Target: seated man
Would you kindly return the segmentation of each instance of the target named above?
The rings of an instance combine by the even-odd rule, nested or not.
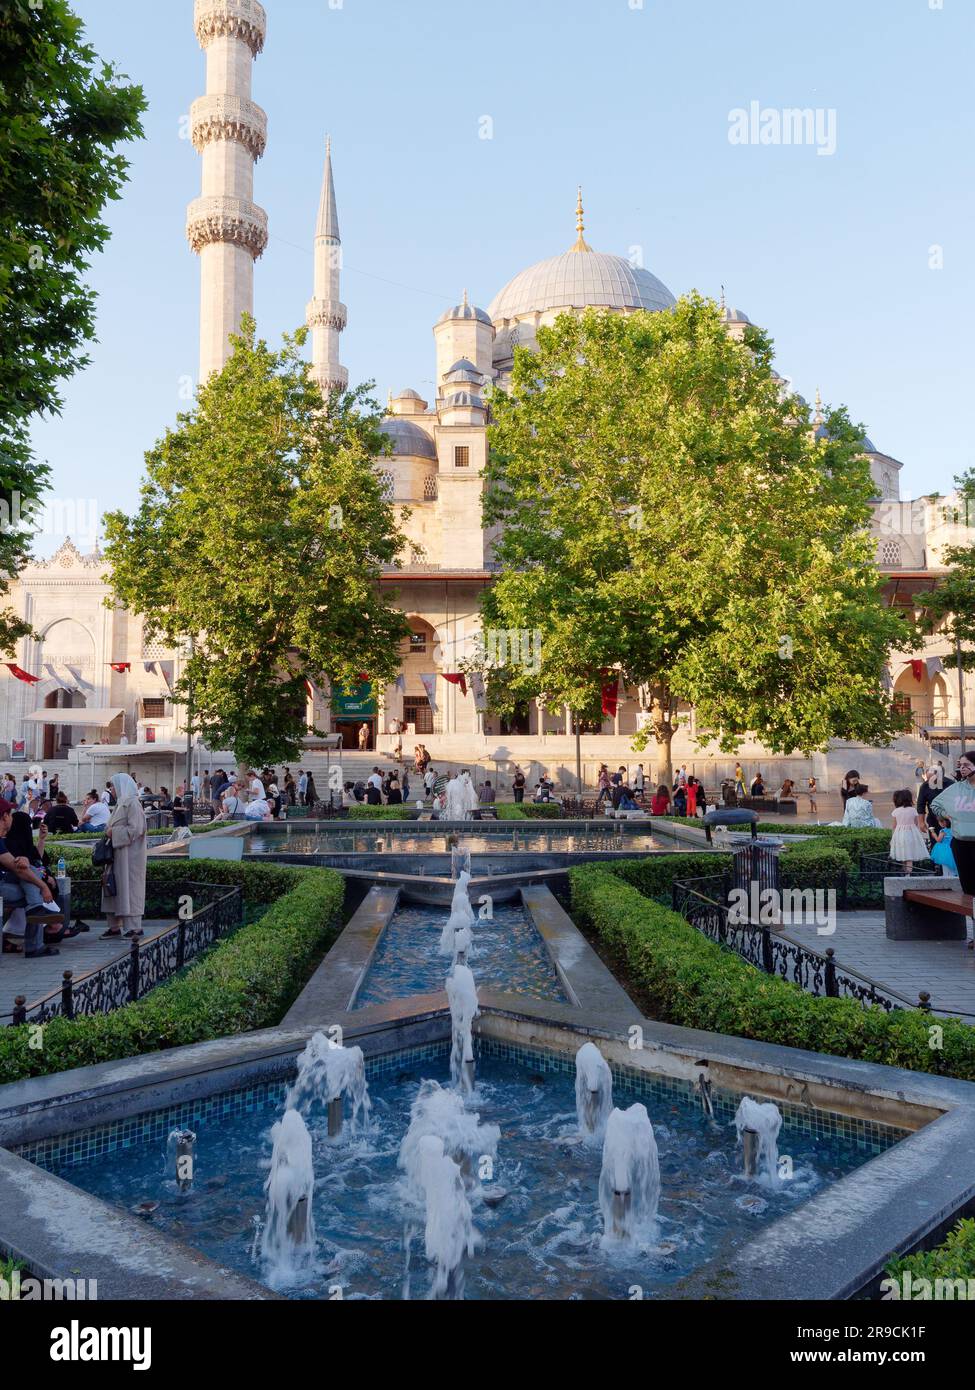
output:
[[[67,794],[58,791],[55,804],[46,814],[44,819],[49,831],[55,834],[73,833],[79,826],[78,816],[69,804]]]
[[[101,800],[96,790],[92,789],[86,796],[80,824],[80,829],[88,831],[104,831],[108,824],[111,812],[109,806]]]
[[[13,807],[7,800],[0,800],[0,899],[14,907],[26,907],[27,929],[24,956],[30,958],[60,954],[56,948],[43,946],[44,925],[63,921],[63,916],[50,889],[24,856],[13,856],[7,847],[5,837],[11,826]]]
[[[244,808],[244,819],[256,821],[266,821],[272,819],[270,804],[264,797],[255,797]]]
[[[483,805],[493,805],[496,801],[496,794],[494,789],[490,780],[486,779],[478,790],[478,801]]]

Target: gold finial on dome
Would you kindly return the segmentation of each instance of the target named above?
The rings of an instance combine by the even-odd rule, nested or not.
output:
[[[577,210],[577,230],[578,236],[575,245],[570,249],[577,252],[588,252],[592,250],[585,240],[583,235],[584,227],[584,215],[581,184],[578,189]]]

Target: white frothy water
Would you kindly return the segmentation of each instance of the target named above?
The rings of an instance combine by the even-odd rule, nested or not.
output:
[[[613,1107],[612,1096],[612,1079],[610,1067],[594,1043],[588,1041],[576,1053],[576,1106],[579,1129],[583,1139],[592,1142],[602,1139],[609,1115]]]
[[[463,772],[458,776],[449,780],[446,788],[445,799],[445,815],[448,820],[460,820],[469,819],[477,806],[477,797],[468,772]]]
[[[443,1152],[459,1164],[468,1184],[473,1186],[477,1178],[480,1161],[485,1158],[495,1159],[500,1138],[500,1128],[494,1124],[481,1125],[479,1114],[467,1110],[460,1092],[442,1086],[434,1080],[426,1079],[421,1084],[410,1111],[410,1124],[400,1146],[398,1165],[405,1173],[411,1193],[416,1200],[421,1200],[423,1191],[421,1176],[422,1141],[432,1135],[442,1140]]]
[[[454,932],[454,954],[453,958],[455,966],[458,962],[465,965],[473,958],[473,936],[469,927],[464,927]]]
[[[637,1102],[626,1110],[614,1108],[607,1119],[599,1187],[599,1201],[604,1225],[603,1246],[612,1247],[627,1242],[648,1231],[656,1216],[660,1192],[660,1178],[657,1148],[652,1126],[645,1107]]]
[[[445,982],[452,1022],[452,1044],[450,1062],[452,1083],[468,1095],[473,1091],[473,1058],[472,1023],[478,1012],[478,997],[474,977],[469,967],[457,964]]]
[[[461,1168],[444,1152],[443,1139],[430,1133],[418,1141],[418,1177],[424,1196],[426,1214],[425,1231],[425,1254],[434,1265],[429,1296],[434,1299],[461,1299],[463,1295],[463,1258],[473,1256],[476,1240],[471,1208],[466,1196]]]
[[[744,1133],[751,1130],[758,1135],[758,1178],[768,1184],[779,1185],[777,1141],[782,1122],[781,1112],[773,1102],[760,1103],[745,1095],[741,1101],[735,1116],[735,1124],[740,1144],[744,1144]]]
[[[470,873],[465,870],[460,873],[453,891],[450,914],[443,928],[437,954],[453,959],[456,953],[455,942],[455,934],[466,927],[471,928],[476,920],[469,898],[468,887],[471,877]]]
[[[451,849],[451,878],[457,880],[462,872],[466,872],[470,877],[471,867],[471,853],[469,848],[465,846],[453,845]]]
[[[296,1078],[286,1098],[286,1106],[306,1111],[317,1101],[325,1105],[343,1096],[347,1098],[351,1107],[350,1123],[354,1129],[361,1112],[364,1126],[368,1125],[370,1106],[363,1054],[360,1047],[348,1048],[336,1045],[321,1031],[312,1036],[298,1060]]]
[[[261,1254],[267,1266],[269,1283],[273,1286],[283,1286],[300,1279],[312,1260],[315,1248],[315,1235],[312,1209],[314,1178],[311,1138],[303,1117],[297,1109],[289,1108],[272,1128],[273,1149],[270,1170],[266,1185],[266,1217],[261,1239]]]

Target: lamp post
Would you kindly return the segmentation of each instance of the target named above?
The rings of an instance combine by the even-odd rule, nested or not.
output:
[[[956,662],[958,682],[959,706],[960,752],[964,752],[967,739],[965,724],[964,686],[963,678],[962,655],[960,636],[956,633],[955,643],[956,649]]]

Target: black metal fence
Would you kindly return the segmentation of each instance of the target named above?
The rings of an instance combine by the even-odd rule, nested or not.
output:
[[[130,940],[127,953],[75,980],[73,971],[65,970],[61,987],[28,1007],[26,996],[17,995],[12,1013],[0,1016],[10,1024],[43,1023],[58,1016],[67,1018],[109,1012],[142,997],[243,922],[242,887],[185,881],[166,885],[147,885],[145,919],[177,917],[175,925],[155,938]],[[101,879],[73,881],[71,909],[74,919],[100,915]]]
[[[930,994],[923,990],[914,1002],[870,978],[837,963],[832,947],[821,953],[780,936],[768,925],[741,920],[741,914],[728,909],[728,892],[732,882],[731,874],[691,880],[675,880],[671,886],[671,906],[692,925],[718,944],[732,950],[757,969],[796,984],[812,995],[852,999],[864,1005],[876,1004],[888,1011],[900,1008],[930,1009]]]

